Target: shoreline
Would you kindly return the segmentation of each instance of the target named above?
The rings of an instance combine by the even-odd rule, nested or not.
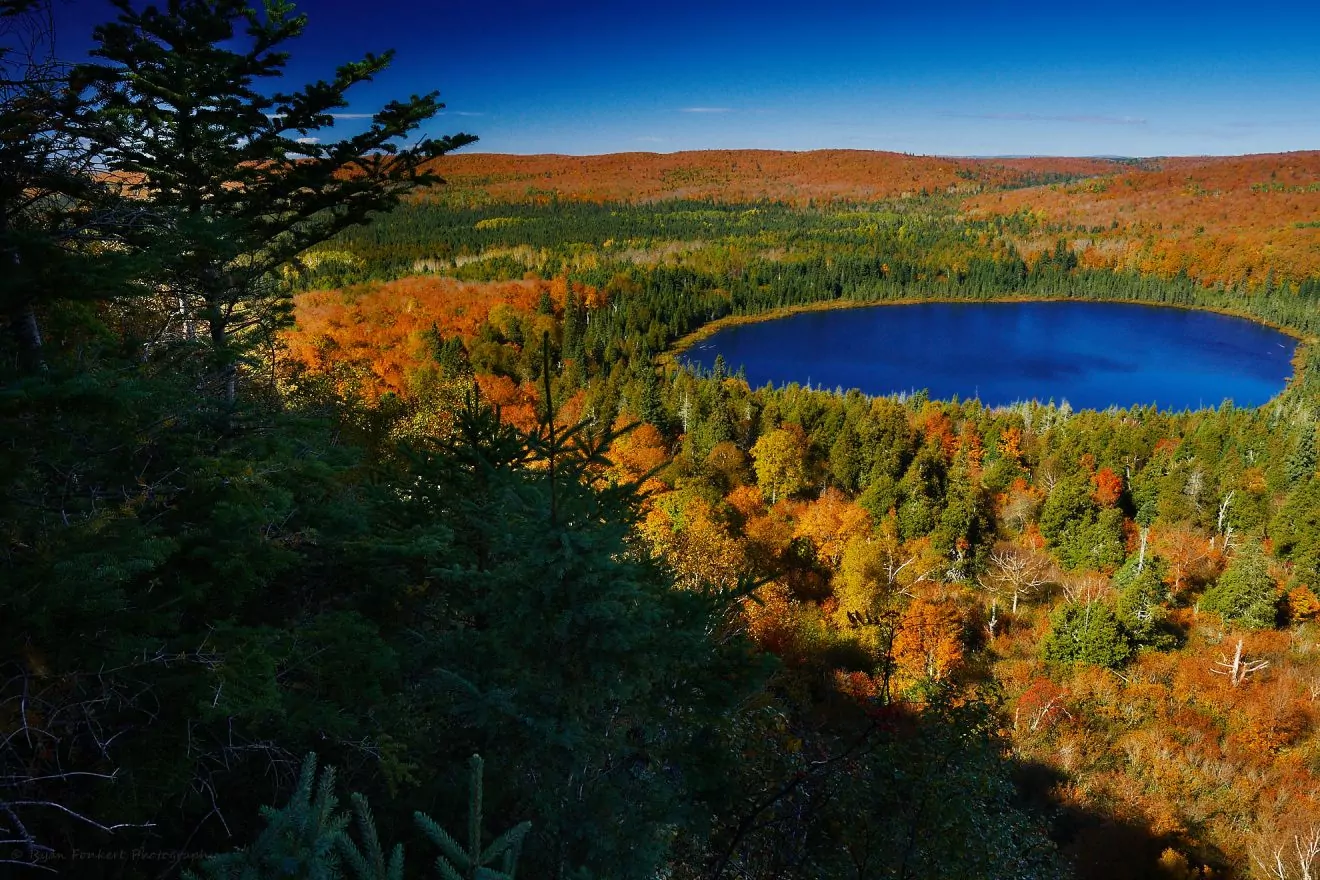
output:
[[[679,357],[694,346],[726,328],[770,321],[808,312],[928,304],[1000,304],[1056,302],[1110,304],[1207,312],[1243,319],[1274,330],[1297,341],[1291,360],[1292,373],[1280,395],[1286,393],[1299,384],[1311,352],[1320,340],[1295,328],[1281,325],[1255,315],[1231,308],[1133,300],[1114,300],[1057,296],[1039,296],[1023,294],[1011,294],[987,299],[973,299],[954,297],[918,297],[895,299],[878,302],[846,299],[822,301],[782,307],[751,315],[729,315],[707,323],[677,340],[665,351],[656,356],[656,366],[665,369],[675,366]]]

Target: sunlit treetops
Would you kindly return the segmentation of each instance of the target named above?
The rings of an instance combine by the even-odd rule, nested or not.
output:
[[[735,202],[769,199],[804,204],[812,200],[867,200],[942,191],[974,192],[983,187],[1021,186],[1037,182],[1114,173],[1123,167],[1110,160],[1077,158],[962,159],[855,150],[826,150],[803,152],[756,150],[731,150],[670,153],[623,153],[593,156],[465,154],[445,157],[428,166],[447,180],[442,198],[479,197],[489,201],[533,201],[551,198],[596,201],[646,201],[709,198]]]
[[[1236,157],[1195,157],[1162,159],[1154,166],[1085,180],[1019,190],[982,193],[967,200],[963,208],[972,217],[1020,213],[1032,218],[1037,229],[1017,243],[1025,256],[1053,247],[1060,234],[1067,235],[1083,266],[1129,270],[1167,278],[1183,273],[1208,285],[1245,282],[1256,287],[1285,280],[1296,282],[1320,274],[1320,151]]]

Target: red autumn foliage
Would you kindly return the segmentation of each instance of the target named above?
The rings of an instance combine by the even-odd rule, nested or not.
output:
[[[1033,681],[1017,699],[1013,714],[1015,730],[1033,732],[1049,729],[1060,716],[1065,715],[1067,691],[1046,677],[1039,677]]]

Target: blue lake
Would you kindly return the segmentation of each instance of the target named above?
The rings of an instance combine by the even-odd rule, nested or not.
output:
[[[1031,399],[1069,403],[1074,409],[1153,404],[1168,411],[1217,405],[1227,398],[1242,408],[1262,405],[1286,386],[1297,341],[1273,329],[1244,319],[1206,312],[1116,303],[1038,302],[1030,303],[927,303],[815,311],[722,329],[682,354],[681,360],[709,369],[720,354],[734,373],[742,366],[751,385],[798,383],[831,390],[837,387],[881,395],[927,389],[933,398],[977,398],[991,406]]]

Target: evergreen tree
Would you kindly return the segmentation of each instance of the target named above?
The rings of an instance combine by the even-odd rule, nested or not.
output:
[[[1308,479],[1295,487],[1275,519],[1272,534],[1276,542],[1276,550],[1281,557],[1292,562],[1299,579],[1312,584],[1320,584],[1320,479]]]
[[[1277,623],[1278,609],[1278,593],[1274,580],[1269,574],[1266,556],[1258,541],[1248,541],[1237,550],[1228,566],[1215,584],[1206,590],[1200,602],[1201,609],[1219,614],[1226,623],[1239,625],[1252,629],[1272,628]]]
[[[566,297],[562,330],[562,345],[563,357],[567,360],[581,361],[584,351],[585,311],[577,293],[570,284]]]
[[[486,804],[496,817],[529,816],[537,823],[524,852],[533,876],[653,877],[664,862],[674,827],[702,814],[706,786],[719,786],[717,768],[731,756],[708,751],[731,708],[759,682],[758,664],[736,636],[717,642],[707,636],[729,598],[710,591],[675,590],[670,577],[629,538],[639,503],[631,487],[590,488],[602,449],[579,428],[564,432],[547,420],[531,446],[474,399],[457,415],[455,438],[407,465],[393,483],[416,486],[383,514],[382,527],[393,533],[374,566],[377,572],[398,571],[401,586],[421,577],[404,615],[418,638],[406,664],[419,675],[409,697],[416,719],[425,719],[414,747],[439,762],[480,746],[510,783],[488,788]]]
[[[1302,426],[1293,450],[1286,462],[1286,475],[1289,485],[1296,485],[1316,474],[1317,463],[1316,434],[1315,426],[1307,420]]]
[[[1160,566],[1156,560],[1148,560],[1139,569],[1135,558],[1116,574],[1113,582],[1119,591],[1115,610],[1119,621],[1138,645],[1166,649],[1176,645],[1176,637],[1167,626],[1167,609],[1165,603],[1168,591],[1160,574]]]
[[[106,63],[81,66],[74,77],[87,88],[92,113],[103,123],[94,148],[152,210],[132,238],[162,254],[158,285],[178,319],[174,332],[188,342],[205,337],[209,351],[208,377],[216,394],[229,406],[235,402],[240,365],[289,318],[290,301],[284,271],[306,249],[396,203],[403,191],[436,179],[422,169],[425,162],[475,139],[463,134],[426,140],[404,150],[396,144],[441,110],[435,93],[388,104],[374,115],[366,132],[341,140],[321,143],[315,134],[334,125],[333,112],[347,106],[346,91],[384,71],[392,52],[340,66],[333,77],[292,92],[264,93],[261,84],[281,76],[289,58],[283,46],[301,34],[307,22],[286,0],[269,0],[257,11],[244,0],[177,0],[164,7],[136,8],[133,0],[115,0],[119,20],[96,28],[93,55]]]
[[[1051,616],[1051,630],[1042,647],[1042,657],[1048,662],[1068,665],[1082,663],[1109,668],[1118,668],[1127,662],[1134,652],[1132,640],[1112,608],[1101,602],[1080,603],[1068,602],[1058,608]]]
[[[665,407],[660,380],[648,354],[644,353],[634,361],[634,371],[628,382],[628,410],[632,416],[654,426],[663,433],[667,432],[670,422],[669,415]]]
[[[337,810],[334,769],[325,769],[318,777],[315,756],[309,756],[304,762],[297,787],[282,808],[263,807],[261,813],[266,825],[253,843],[241,851],[211,856],[200,866],[207,880],[273,880],[290,877],[323,880],[347,876],[355,880],[404,880],[404,846],[396,843],[387,856],[366,797],[352,794],[352,817]],[[483,841],[483,761],[476,754],[471,758],[467,813],[467,846],[463,845],[423,812],[414,813],[415,825],[442,851],[435,863],[439,876],[445,880],[514,880],[521,844],[531,826],[528,822],[520,823],[487,845]],[[185,880],[198,880],[197,875],[184,871]]]
[[[125,206],[98,172],[98,156],[89,139],[98,131],[85,106],[69,88],[68,66],[59,62],[53,54],[54,37],[47,0],[6,0],[0,4],[0,321],[6,323],[17,362],[25,373],[45,365],[44,344],[39,313],[72,300],[104,299],[124,294],[134,263],[119,247],[92,247],[118,242],[116,227],[124,221]]]

